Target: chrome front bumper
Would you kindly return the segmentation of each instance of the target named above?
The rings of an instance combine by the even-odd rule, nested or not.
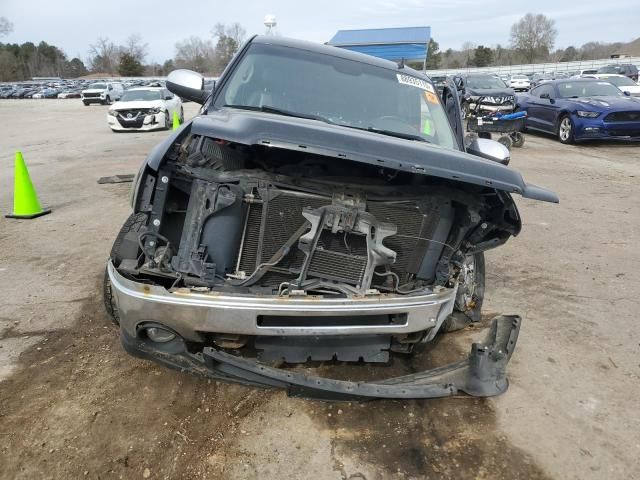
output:
[[[503,105],[490,105],[481,103],[477,109],[481,111],[492,112],[511,112],[513,109],[513,104]],[[476,108],[476,103],[470,103],[469,106],[471,111],[474,111]]]
[[[414,332],[429,330],[426,341],[431,340],[453,309],[456,293],[456,288],[443,288],[436,292],[419,295],[382,295],[343,299],[331,299],[312,296],[304,297],[283,297],[194,292],[188,289],[177,289],[171,292],[162,287],[133,282],[119,274],[111,262],[108,262],[108,273],[119,314],[121,329],[130,336],[136,338],[139,325],[149,322],[160,323],[170,328],[187,340],[202,342],[201,333],[222,333],[246,335],[284,336],[360,335],[375,334],[406,334]],[[407,314],[403,322],[380,325],[352,322],[348,325],[328,325],[322,320],[331,317],[352,317],[376,315],[381,314]],[[292,316],[317,318],[318,322],[310,322],[305,326],[261,326],[259,320],[261,316]]]

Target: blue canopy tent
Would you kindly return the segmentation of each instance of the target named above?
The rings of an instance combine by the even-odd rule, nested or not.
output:
[[[399,61],[403,58],[407,61],[419,61],[426,62],[428,45],[430,38],[430,27],[408,27],[404,28],[387,28],[377,29],[339,30],[327,44],[394,61]]]

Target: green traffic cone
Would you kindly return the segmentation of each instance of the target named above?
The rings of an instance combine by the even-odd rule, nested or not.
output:
[[[180,126],[180,120],[177,112],[175,110],[173,113],[173,119],[172,130],[175,130],[179,128]]]
[[[29,219],[35,218],[50,213],[51,209],[43,209],[40,204],[34,187],[31,181],[28,170],[25,163],[21,152],[17,151],[15,155],[14,204],[13,213],[5,216],[8,218]]]

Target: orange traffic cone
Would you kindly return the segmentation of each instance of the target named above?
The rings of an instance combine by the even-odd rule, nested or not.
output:
[[[36,192],[30,179],[29,173],[25,163],[21,152],[17,151],[15,155],[14,203],[13,213],[5,216],[8,218],[27,219],[35,218],[50,213],[51,209],[43,209],[40,204]]]

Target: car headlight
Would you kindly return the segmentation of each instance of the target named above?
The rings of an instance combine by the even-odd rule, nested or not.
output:
[[[118,115],[118,111],[114,110],[108,110],[108,115],[110,115],[116,117]]]
[[[599,116],[600,114],[600,112],[587,111],[577,111],[576,113],[578,117],[585,118],[595,118]]]
[[[147,112],[150,114],[157,114],[161,112],[161,109],[159,108],[152,108]]]

